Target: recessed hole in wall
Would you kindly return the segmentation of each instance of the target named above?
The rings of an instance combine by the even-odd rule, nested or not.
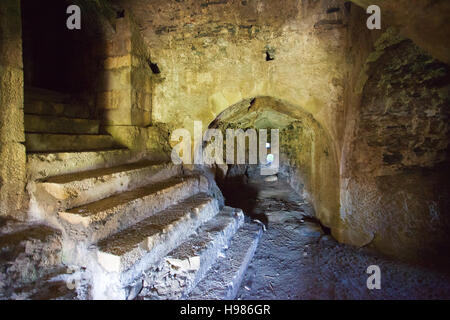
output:
[[[266,61],[271,61],[275,59],[274,54],[273,56],[273,52],[267,51],[266,52]]]
[[[150,61],[148,61],[148,63],[151,69],[153,74],[160,74],[161,72],[159,66],[157,64]]]
[[[125,10],[120,10],[116,12],[116,17],[117,19],[124,18],[125,16]]]
[[[256,100],[256,98],[253,98],[250,102],[249,106],[247,110],[248,111],[251,109],[254,104]]]
[[[338,7],[335,7],[327,9],[327,14],[329,14],[340,11],[340,8]]]

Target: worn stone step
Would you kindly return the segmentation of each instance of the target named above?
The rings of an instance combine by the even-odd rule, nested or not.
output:
[[[97,261],[104,271],[94,277],[93,292],[94,299],[133,299],[142,287],[142,280],[145,274],[166,255],[189,237],[201,225],[215,216],[219,211],[217,200],[204,194],[200,193],[166,209],[98,243]]]
[[[59,134],[35,133],[26,133],[25,144],[27,152],[44,152],[79,151],[98,150],[121,147],[110,135],[81,135]]]
[[[54,116],[72,118],[79,118],[86,119],[90,117],[91,113],[89,107],[81,104],[73,103],[65,103],[54,101],[48,101],[36,99],[32,99],[25,97],[24,108],[24,113],[29,114],[47,116]]]
[[[148,157],[147,153],[132,151],[126,148],[119,148],[115,149],[110,149],[90,151],[35,153],[27,153],[27,173],[29,181],[32,181],[58,175],[62,175],[103,168],[107,168],[141,160]],[[154,159],[158,161],[163,159]]]
[[[185,297],[205,275],[218,258],[228,246],[231,239],[244,222],[244,215],[241,209],[236,209],[229,207],[225,207],[218,215],[201,226],[184,242],[179,246],[170,252],[163,260],[161,264],[149,273],[151,275],[144,281],[149,285],[145,285],[139,297],[147,299],[179,299]]]
[[[38,204],[45,204],[45,211],[54,212],[84,205],[113,195],[122,192],[144,186],[151,183],[161,181],[182,174],[182,169],[180,165],[175,165],[170,162],[158,162],[147,160],[143,160],[138,162],[108,168],[104,168],[69,174],[51,177],[37,182],[35,186],[34,190],[29,190]]]
[[[29,86],[25,86],[24,94],[25,100],[32,99],[37,99],[45,101],[49,101],[63,103],[68,101],[71,99],[71,95],[69,94],[64,93],[52,90],[37,87]]]
[[[105,238],[136,223],[165,209],[171,205],[190,197],[199,192],[208,182],[204,179],[198,176],[190,177],[178,177],[150,184],[146,186],[114,195],[110,197],[68,210],[59,212],[58,215],[73,239],[86,240],[90,242],[95,242]]]
[[[95,120],[81,119],[61,117],[36,115],[25,114],[24,118],[25,124],[25,131],[28,133],[56,133],[79,134],[99,134],[99,121]]]
[[[263,231],[259,224],[250,223],[246,223],[234,236],[230,243],[229,248],[225,253],[225,257],[219,258],[206,275],[188,295],[187,299],[192,300],[230,300],[235,299],[243,278],[245,272],[255,252]]]
[[[126,229],[103,240],[98,243],[98,260],[105,270],[109,272],[122,272],[128,269],[138,260],[145,255],[149,253],[153,256],[152,260],[156,262],[160,260],[171,250],[178,244],[188,237],[192,233],[203,223],[213,217],[218,213],[218,208],[217,201],[211,197],[203,193],[199,193],[175,205],[173,205],[158,213]]]

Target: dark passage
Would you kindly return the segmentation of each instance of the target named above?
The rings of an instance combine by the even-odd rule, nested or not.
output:
[[[254,174],[255,170],[245,170],[238,176],[219,182],[226,199],[226,204],[243,209],[246,215],[265,223],[266,229],[242,283],[237,298],[243,300],[276,299],[423,299],[450,298],[450,276],[446,273],[389,259],[366,248],[356,248],[341,244],[332,238],[328,229],[322,226],[314,216],[314,211],[311,205],[299,195],[281,178],[276,181],[268,182]],[[378,265],[382,271],[381,290],[368,290],[367,285],[367,268],[372,265]]]

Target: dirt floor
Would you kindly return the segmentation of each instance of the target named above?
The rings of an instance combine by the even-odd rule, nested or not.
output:
[[[386,258],[367,249],[360,249],[337,243],[320,225],[313,217],[313,209],[285,182],[250,181],[240,193],[255,198],[248,198],[241,205],[252,217],[262,221],[268,226],[263,236],[253,259],[246,273],[238,294],[239,300],[256,299],[450,299],[450,275]],[[380,266],[381,273],[381,289],[368,290],[367,285],[367,268],[372,265]],[[233,205],[239,207],[238,202],[243,199],[234,199]]]

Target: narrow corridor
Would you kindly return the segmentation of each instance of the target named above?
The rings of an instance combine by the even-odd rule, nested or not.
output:
[[[365,248],[360,249],[337,243],[331,236],[324,233],[320,225],[311,218],[313,210],[286,182],[280,181],[275,182],[252,181],[248,182],[257,192],[254,211],[260,215],[264,213],[267,217],[268,225],[242,283],[237,298],[241,300],[272,299],[425,299],[450,298],[450,276],[442,273],[424,268],[390,260]],[[381,289],[368,290],[366,282],[369,276],[366,272],[369,265],[378,265],[381,270]]]

